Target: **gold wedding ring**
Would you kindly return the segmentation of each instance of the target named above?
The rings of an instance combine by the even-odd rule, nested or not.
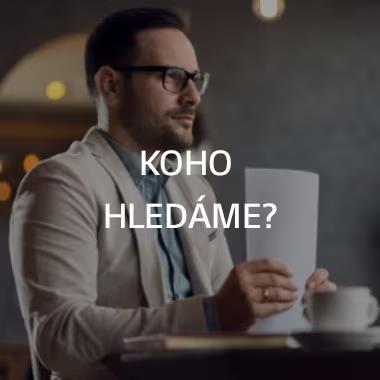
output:
[[[263,301],[265,302],[269,301],[270,294],[270,290],[271,289],[267,288],[265,290],[264,288],[263,295]]]

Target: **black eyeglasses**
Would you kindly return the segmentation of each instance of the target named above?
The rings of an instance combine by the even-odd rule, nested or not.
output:
[[[174,93],[179,93],[183,91],[186,87],[189,79],[192,79],[199,94],[202,96],[205,92],[207,88],[210,76],[209,73],[196,71],[191,73],[181,68],[173,66],[160,66],[156,65],[148,66],[130,66],[110,65],[115,70],[123,72],[162,72],[162,83],[164,88],[168,91]]]

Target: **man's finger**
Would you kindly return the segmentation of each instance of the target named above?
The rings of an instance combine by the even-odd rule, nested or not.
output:
[[[324,283],[328,281],[329,277],[329,273],[326,269],[322,268],[317,268],[312,274],[309,278],[306,283],[306,288],[309,289],[314,289],[318,287],[319,285]]]
[[[319,285],[316,289],[317,291],[326,292],[335,292],[337,289],[337,285],[334,283],[330,281],[326,281],[326,282]]]
[[[259,273],[251,276],[251,281],[249,282],[252,286],[257,287],[263,288],[274,287],[286,289],[292,291],[296,291],[297,288],[292,279],[275,273]]]
[[[261,303],[276,302],[292,302],[296,300],[297,296],[296,292],[291,291],[284,289],[276,287],[268,287],[266,288],[253,288],[248,295],[253,302]]]
[[[333,292],[337,291],[337,286],[335,283],[328,281],[322,284],[321,284],[315,289],[314,290],[318,292]],[[306,304],[308,294],[312,291],[311,290],[307,290],[304,294],[302,298],[302,304]]]
[[[266,258],[262,258],[264,259],[260,259],[252,261],[247,262],[247,270],[251,273],[271,272],[283,275],[287,277],[291,277],[293,275],[292,274],[285,265],[275,260],[270,259]]]

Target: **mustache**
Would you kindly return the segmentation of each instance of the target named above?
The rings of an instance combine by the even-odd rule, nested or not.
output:
[[[179,116],[188,115],[196,117],[196,110],[195,108],[187,107],[183,107],[177,109],[169,110],[167,114],[169,115],[167,116],[175,116],[173,117]]]

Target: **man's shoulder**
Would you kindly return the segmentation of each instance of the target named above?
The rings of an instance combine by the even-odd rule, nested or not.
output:
[[[75,173],[83,175],[86,175],[88,166],[94,164],[94,159],[91,153],[84,143],[78,141],[74,141],[67,150],[40,161],[25,177],[24,180],[30,177],[40,176],[46,174],[67,175]]]
[[[78,186],[91,183],[92,178],[99,176],[99,170],[103,169],[97,162],[88,145],[83,141],[74,141],[67,150],[40,161],[36,166],[25,175],[20,184],[18,192],[31,185],[39,187],[54,183],[68,184]]]

